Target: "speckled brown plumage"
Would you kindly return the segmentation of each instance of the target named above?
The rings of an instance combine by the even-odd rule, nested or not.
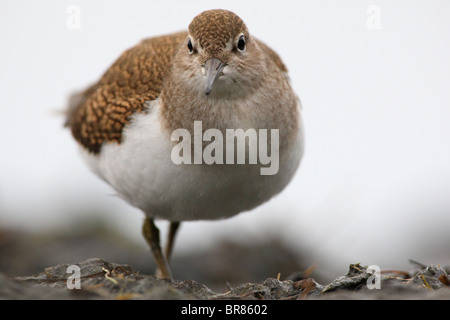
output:
[[[221,49],[225,47],[227,43],[230,39],[235,39],[242,32],[248,40],[249,36],[249,33],[246,26],[240,17],[230,11],[222,10],[215,10],[213,11],[207,11],[196,16],[189,26],[189,32],[198,42],[201,47],[206,51],[212,54],[217,58],[224,60],[221,56]]]
[[[121,143],[122,129],[129,121],[130,117],[134,112],[145,112],[145,102],[156,99],[160,94],[164,79],[170,68],[172,59],[187,36],[186,31],[174,34],[144,40],[138,45],[124,52],[120,57],[107,71],[102,77],[99,82],[74,98],[70,106],[66,125],[71,128],[74,138],[92,153],[98,153],[104,141]]]
[[[98,82],[84,91],[73,96],[70,101],[66,126],[70,128],[74,137],[81,145],[94,154],[99,153],[104,142],[121,142],[123,128],[129,123],[131,115],[136,112],[145,112],[147,108],[145,102],[153,100],[159,97],[170,76],[171,67],[175,55],[181,50],[187,55],[186,42],[188,35],[187,31],[144,40],[136,46],[124,52],[119,58],[105,73]],[[281,71],[286,72],[286,68],[277,54],[265,44],[249,36],[248,30],[244,23],[238,16],[231,12],[223,10],[211,10],[200,14],[189,24],[189,34],[196,39],[208,54],[226,60],[222,52],[228,41],[237,37],[243,32],[248,42],[252,39],[266,55],[268,63],[274,63]]]

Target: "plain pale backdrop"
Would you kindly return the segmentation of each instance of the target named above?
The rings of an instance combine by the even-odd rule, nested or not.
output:
[[[294,246],[314,252],[316,261],[323,268],[333,258],[333,267],[340,274],[353,262],[379,265],[382,269],[407,267],[409,257],[425,263],[450,264],[450,68],[450,1],[362,1],[94,1],[3,1],[0,6],[0,222],[2,226],[37,231],[66,226],[101,211],[100,217],[115,225],[127,236],[142,242],[140,231],[142,214],[113,195],[113,191],[90,172],[78,156],[77,147],[67,130],[62,128],[63,118],[57,113],[64,108],[69,94],[96,81],[121,53],[144,38],[185,29],[195,15],[207,9],[222,8],[234,11],[245,21],[251,33],[263,40],[278,52],[289,69],[293,86],[302,101],[306,138],[306,151],[300,169],[290,185],[278,196],[255,210],[225,221],[186,223],[179,236],[176,250],[192,250],[195,246],[212,244],[220,238],[235,237],[244,241],[257,241],[265,236],[281,237]],[[79,29],[70,24],[74,6],[79,12]]]

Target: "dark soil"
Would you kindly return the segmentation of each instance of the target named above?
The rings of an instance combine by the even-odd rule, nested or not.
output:
[[[302,258],[296,253],[277,241],[255,245],[244,246],[226,242],[207,252],[200,252],[194,255],[174,257],[173,268],[176,278],[189,280],[161,280],[153,276],[154,265],[150,264],[151,256],[140,247],[113,236],[107,229],[98,228],[93,232],[64,234],[32,235],[21,232],[0,231],[0,299],[158,299],[245,300],[350,299],[450,299],[449,269],[434,265],[424,266],[418,263],[412,263],[413,271],[392,270],[376,273],[359,264],[350,264],[347,273],[330,282],[315,276],[313,268],[301,265]],[[71,265],[80,271],[80,289],[73,288],[76,283]],[[101,252],[103,259],[84,256]],[[279,274],[289,276],[276,279]],[[61,265],[60,261],[70,261]],[[119,263],[126,259],[128,263]]]

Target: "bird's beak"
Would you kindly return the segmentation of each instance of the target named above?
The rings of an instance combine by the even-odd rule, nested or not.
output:
[[[206,75],[206,82],[205,95],[209,95],[216,80],[221,74],[223,70],[226,65],[220,60],[216,58],[212,58],[208,60],[207,60],[204,66],[205,67]]]

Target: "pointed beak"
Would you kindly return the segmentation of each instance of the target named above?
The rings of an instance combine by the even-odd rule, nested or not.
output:
[[[221,74],[223,70],[226,65],[216,58],[212,58],[208,60],[207,60],[204,66],[205,67],[206,75],[206,82],[205,95],[209,95],[216,80]]]

